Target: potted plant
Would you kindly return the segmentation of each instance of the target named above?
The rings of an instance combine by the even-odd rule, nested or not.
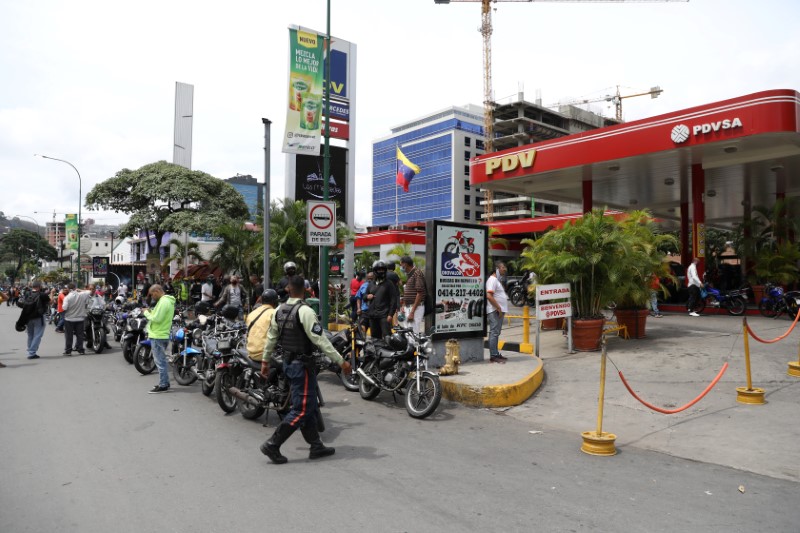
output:
[[[605,215],[603,210],[595,209],[574,221],[568,222],[561,228],[550,231],[537,240],[522,240],[526,247],[522,254],[524,267],[536,272],[539,284],[566,283],[572,284],[573,344],[576,350],[589,351],[598,350],[604,322],[603,307],[618,296],[617,287],[626,271],[625,265],[630,243],[626,242],[626,234],[619,230],[619,224],[613,217]]]
[[[618,230],[624,235],[624,258],[623,273],[617,284],[616,308],[615,312],[618,324],[626,326],[629,336],[635,338],[645,338],[646,319],[649,313],[647,305],[650,300],[654,278],[658,283],[658,290],[664,290],[658,278],[673,278],[668,265],[663,262],[665,251],[677,247],[677,240],[673,235],[660,233],[650,213],[646,209],[629,212],[626,217],[619,221]]]
[[[769,247],[762,248],[756,253],[754,270],[755,278],[760,281],[776,283],[784,286],[788,286],[796,282],[800,276],[800,271],[798,268],[798,262],[800,262],[800,251],[795,243],[783,242]]]

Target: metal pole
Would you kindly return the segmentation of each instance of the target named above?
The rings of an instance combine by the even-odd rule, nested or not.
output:
[[[330,61],[330,48],[331,36],[330,23],[331,1],[327,0],[327,23],[325,47],[324,80],[327,85],[324,89],[325,99],[325,121],[324,146],[323,197],[324,201],[329,201],[330,157]],[[323,245],[320,250],[320,292],[319,297],[321,320],[323,326],[327,327],[329,313],[328,290],[328,247]],[[336,227],[335,219],[332,226]]]
[[[264,255],[263,266],[263,278],[264,288],[268,288],[271,286],[270,271],[270,223],[271,219],[270,208],[270,184],[271,180],[270,165],[270,147],[271,133],[270,129],[271,121],[266,118],[261,118],[264,125],[265,133],[264,158],[265,162],[264,179],[263,234]]]
[[[606,361],[607,357],[606,350],[606,340],[604,334],[601,341],[602,345],[600,382],[600,386],[598,404],[598,408],[597,427],[596,434],[598,437],[602,436],[603,404],[604,404],[605,377],[606,373]]]
[[[749,334],[747,330],[747,322],[746,317],[743,317],[743,335],[746,369],[747,391],[752,391],[753,389],[752,385],[751,370],[750,360],[749,341]]]

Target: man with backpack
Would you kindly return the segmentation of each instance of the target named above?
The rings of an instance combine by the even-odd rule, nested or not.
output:
[[[24,297],[19,300],[17,304],[22,310],[20,317],[17,323],[18,329],[23,323],[27,332],[27,347],[28,359],[39,359],[37,352],[44,333],[46,322],[44,317],[49,309],[50,299],[48,295],[42,291],[42,284],[38,281],[34,281],[31,286],[31,290],[26,293]]]
[[[249,313],[246,321],[247,325],[247,349],[249,357],[255,361],[262,361],[262,374],[266,375],[268,368],[268,360],[263,360],[263,353],[267,338],[267,334],[279,300],[277,293],[274,289],[266,289],[260,296],[261,305],[256,308]]]

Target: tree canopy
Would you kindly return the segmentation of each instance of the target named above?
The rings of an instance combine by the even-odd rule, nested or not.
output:
[[[16,271],[20,271],[25,263],[35,264],[38,259],[42,259],[50,261],[57,259],[59,253],[49,243],[46,239],[34,232],[22,229],[11,229],[0,241],[0,259],[5,260],[12,260],[16,262]]]
[[[219,227],[234,221],[243,221],[248,215],[248,208],[242,196],[233,186],[202,171],[192,170],[164,161],[160,161],[143,166],[137,170],[121,169],[115,176],[96,185],[86,196],[86,207],[90,209],[105,209],[130,214],[130,220],[120,228],[120,236],[132,236],[141,230],[152,231],[160,244],[166,232],[212,232]]]

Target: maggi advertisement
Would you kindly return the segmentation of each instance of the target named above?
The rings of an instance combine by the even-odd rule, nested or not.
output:
[[[323,105],[324,37],[316,33],[297,29],[290,29],[290,64],[287,105],[287,117],[283,148],[283,152],[288,153],[317,155],[319,153],[321,124],[320,118]]]

